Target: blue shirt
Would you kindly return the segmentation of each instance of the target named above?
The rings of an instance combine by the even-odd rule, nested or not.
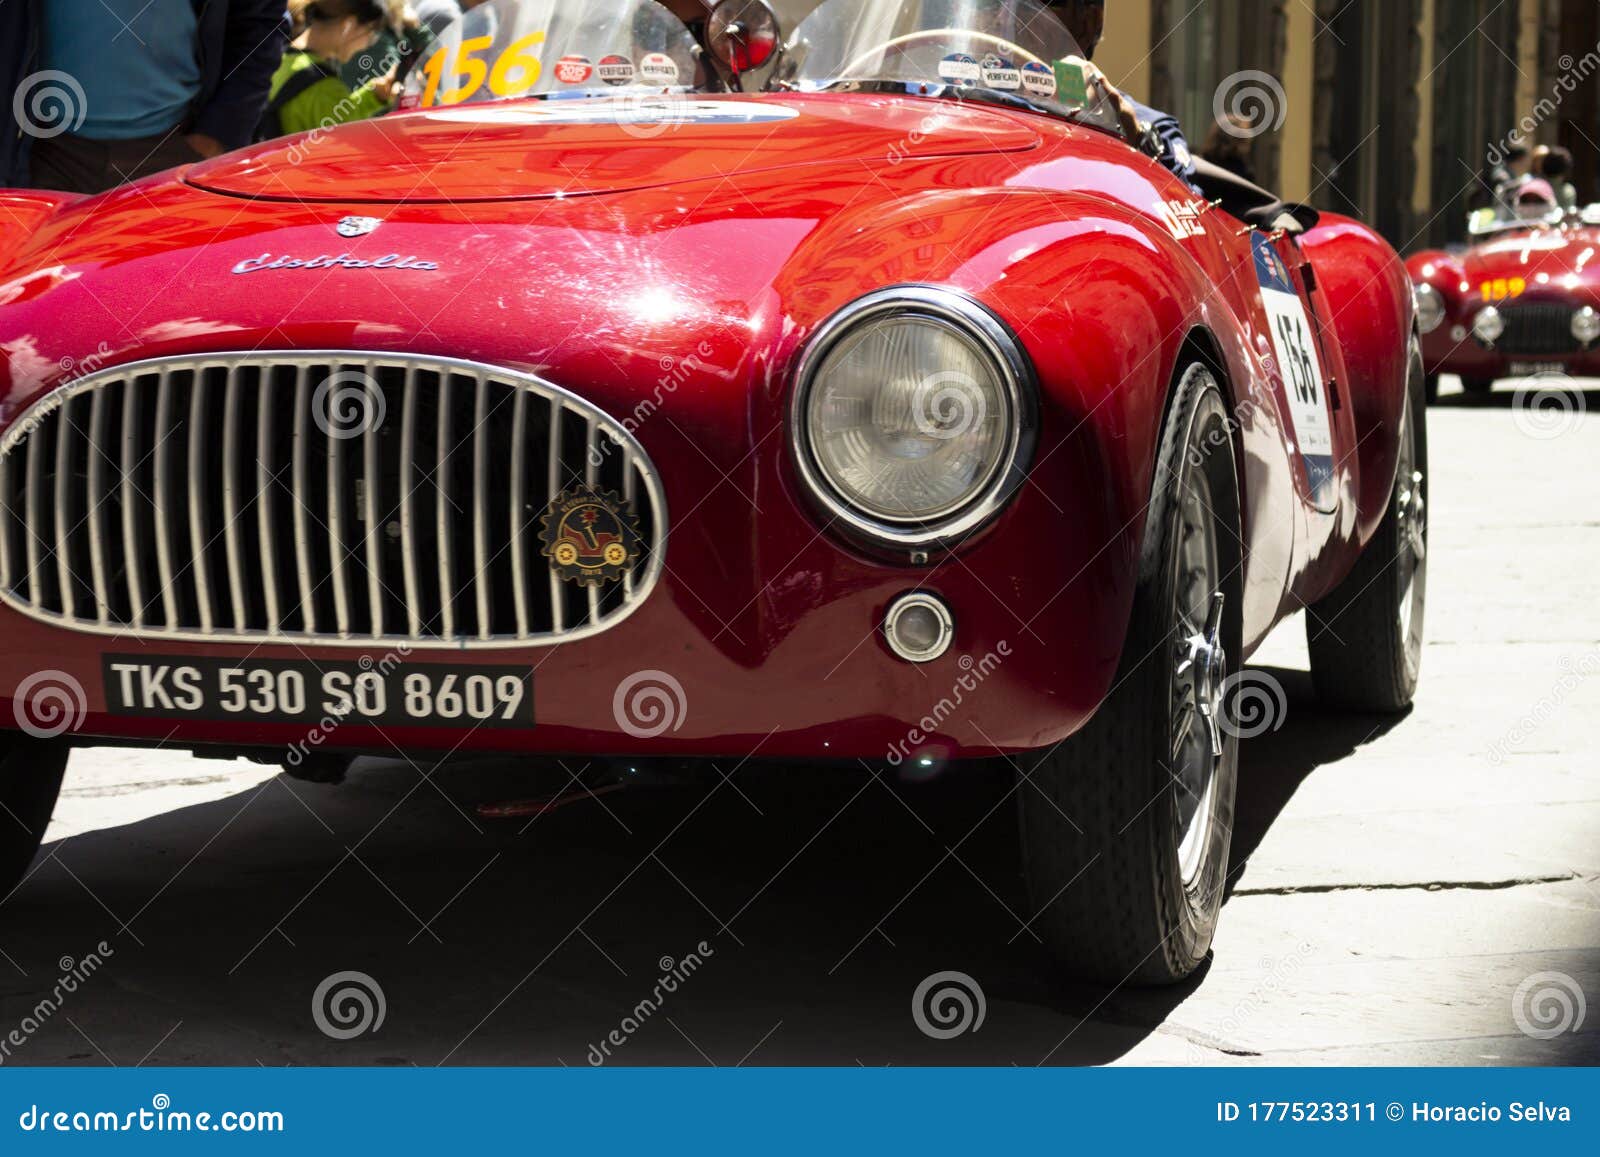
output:
[[[71,114],[74,124],[80,112],[84,120],[72,130],[84,138],[107,141],[159,136],[183,124],[202,89],[198,26],[193,0],[47,0],[43,7],[42,67],[68,74],[83,91],[82,107]]]

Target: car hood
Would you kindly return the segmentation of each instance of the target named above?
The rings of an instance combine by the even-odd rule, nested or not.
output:
[[[193,167],[184,178],[194,187],[230,196],[283,201],[393,204],[555,199],[647,189],[713,177],[728,179],[781,169],[805,169],[844,164],[893,165],[914,160],[1027,151],[1041,144],[1040,136],[1019,119],[965,106],[853,96],[845,99],[748,97],[519,101],[409,113],[290,137]]]
[[[1518,277],[1529,280],[1544,274],[1553,281],[1574,276],[1591,283],[1600,278],[1600,231],[1586,228],[1569,230],[1549,230],[1515,234],[1485,242],[1467,251],[1461,260],[1466,280],[1475,286],[1487,278]]]

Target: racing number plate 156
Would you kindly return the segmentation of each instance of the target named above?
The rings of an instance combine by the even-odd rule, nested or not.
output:
[[[518,729],[532,728],[535,724],[532,670],[528,667],[306,661],[302,660],[193,658],[143,655],[105,655],[103,662],[106,701],[110,714],[179,720],[272,722],[315,724],[327,718],[351,725]]]

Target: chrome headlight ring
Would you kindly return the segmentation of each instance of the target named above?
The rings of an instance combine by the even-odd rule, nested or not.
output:
[[[986,525],[1005,508],[1025,480],[1035,446],[1038,408],[1036,376],[1030,359],[1011,330],[986,308],[962,293],[934,286],[904,285],[873,292],[846,305],[816,330],[798,364],[789,412],[789,442],[798,471],[812,499],[849,535],[875,546],[917,551],[950,546]],[[980,350],[999,387],[1003,410],[1004,444],[990,469],[956,503],[922,519],[890,517],[871,511],[849,497],[824,466],[812,421],[811,404],[818,373],[845,339],[887,319],[912,319],[948,329]]]
[[[1447,316],[1447,310],[1443,297],[1435,287],[1426,283],[1419,283],[1414,288],[1417,317],[1420,332],[1425,335],[1432,333],[1443,324]]]

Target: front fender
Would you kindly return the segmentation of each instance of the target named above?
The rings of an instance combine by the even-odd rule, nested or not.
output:
[[[1222,371],[1233,412],[1249,545],[1245,613],[1247,638],[1258,639],[1270,628],[1281,601],[1297,523],[1292,485],[1273,406],[1242,404],[1262,395],[1248,340],[1234,310],[1232,274],[1212,238],[1178,242],[1155,219],[1094,196],[1011,189],[979,189],[917,195],[830,223],[794,254],[795,283],[776,287],[811,329],[854,298],[892,284],[932,283],[963,291],[994,312],[1020,339],[1038,372],[1040,429],[1029,485],[990,534],[1028,544],[1016,565],[1043,566],[1058,578],[1062,636],[1045,640],[1065,662],[1089,662],[1091,703],[1108,693],[1123,653],[1163,418],[1178,362],[1198,334]]]
[[[1325,213],[1321,225],[1301,239],[1329,305],[1349,380],[1340,384],[1353,409],[1359,472],[1357,536],[1363,548],[1371,539],[1390,506],[1397,462],[1399,425],[1405,402],[1415,310],[1411,278],[1396,251],[1373,230],[1351,219]]]

